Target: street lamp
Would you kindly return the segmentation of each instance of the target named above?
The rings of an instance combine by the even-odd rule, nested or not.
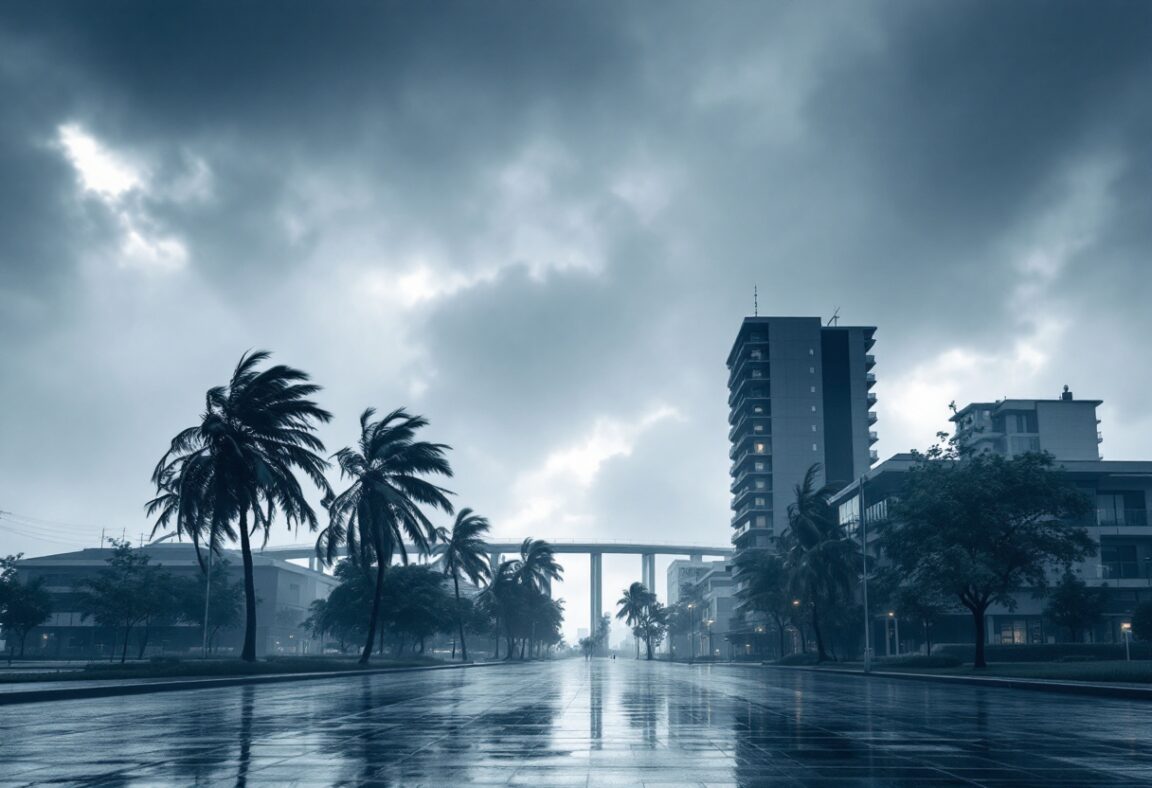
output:
[[[711,619],[707,619],[704,623],[708,628],[708,634],[709,656],[711,658],[715,656],[713,650],[713,637],[712,626],[715,620]]]
[[[694,603],[690,603],[686,606],[690,612],[690,664],[694,662],[695,650],[695,641],[696,633],[695,626]]]
[[[1130,647],[1131,631],[1132,627],[1130,622],[1123,622],[1120,627],[1124,637],[1125,647],[1126,661],[1130,661]]]

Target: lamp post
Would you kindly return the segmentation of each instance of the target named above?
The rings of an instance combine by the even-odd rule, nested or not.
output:
[[[864,673],[871,673],[871,633],[868,594],[868,556],[867,533],[867,510],[864,497],[865,485],[865,476],[861,475],[859,482],[858,502],[860,511],[859,515],[861,531],[862,561],[862,596],[864,619]]]
[[[1124,638],[1126,661],[1130,661],[1130,652],[1131,626],[1131,622],[1123,622],[1121,625],[1121,630]]]
[[[708,629],[708,634],[709,656],[710,659],[714,657],[713,636],[712,626],[715,621],[712,619],[708,619],[704,622]]]
[[[798,613],[798,609],[801,603],[799,599],[795,599],[791,602],[794,609],[794,612]],[[799,631],[801,635],[801,641],[806,647],[806,642],[804,641],[803,634],[802,630],[793,622],[793,627]]]
[[[694,612],[695,604],[690,602],[687,606],[690,616],[690,664],[694,663],[695,649],[695,616]]]

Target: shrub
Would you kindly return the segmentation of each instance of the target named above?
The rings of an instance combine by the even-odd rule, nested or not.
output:
[[[947,668],[958,667],[963,664],[962,660],[954,656],[942,655],[933,655],[929,656],[919,655],[908,655],[910,656],[886,658],[879,660],[878,664],[883,667],[935,668]]]
[[[990,662],[1053,662],[1069,657],[1076,657],[1100,660],[1125,660],[1125,649],[1122,643],[1061,643],[1055,644],[991,645],[986,647],[986,659]],[[971,644],[943,644],[934,648],[934,655],[950,656],[968,663],[973,662],[975,647]],[[1131,655],[1133,659],[1152,659],[1152,644],[1136,642],[1131,645]]]

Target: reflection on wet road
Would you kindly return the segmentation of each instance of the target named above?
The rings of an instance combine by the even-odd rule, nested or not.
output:
[[[908,785],[1152,785],[1152,704],[1032,692],[857,678],[740,666],[693,667],[628,660],[567,661],[417,673],[0,707],[0,785],[55,783],[95,785],[533,785]]]

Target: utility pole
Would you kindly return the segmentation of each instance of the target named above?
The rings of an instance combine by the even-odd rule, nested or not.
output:
[[[871,673],[871,643],[870,618],[868,596],[868,555],[867,532],[867,510],[864,496],[865,488],[865,475],[861,474],[859,481],[858,501],[859,499],[862,552],[863,567],[862,584],[863,589],[862,596],[864,619],[864,673]]]

